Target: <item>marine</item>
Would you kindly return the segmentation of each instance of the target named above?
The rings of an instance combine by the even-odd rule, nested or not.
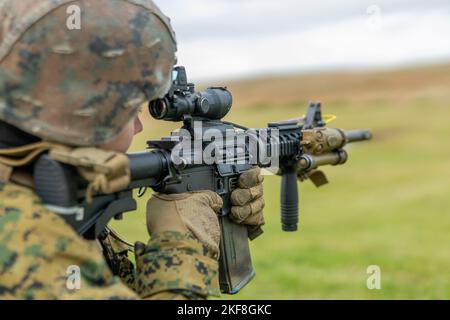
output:
[[[148,243],[127,244],[110,228],[97,240],[84,240],[62,216],[67,213],[44,205],[34,189],[34,163],[43,154],[62,154],[77,162],[77,178],[87,181],[89,192],[114,193],[126,186],[130,178],[125,154],[135,134],[142,130],[139,114],[142,104],[164,96],[170,87],[172,70],[176,62],[176,37],[169,20],[151,0],[41,0],[2,0],[0,4],[0,299],[203,299],[219,295],[218,268],[220,230],[217,215],[223,204],[221,198],[211,190],[172,195],[155,193],[147,202],[146,219],[149,238]],[[232,194],[232,218],[238,223],[254,226],[264,225],[262,177],[258,168],[241,174],[238,187]],[[68,5],[79,7],[82,14],[81,29],[69,30],[66,26]],[[80,286],[67,285],[72,275],[66,271],[75,265],[80,268]]]

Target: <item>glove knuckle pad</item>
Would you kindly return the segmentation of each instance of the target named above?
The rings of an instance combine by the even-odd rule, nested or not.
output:
[[[245,172],[240,175],[239,180],[239,184],[241,188],[250,188],[256,186],[262,182],[260,173],[260,169],[259,168],[255,168]]]

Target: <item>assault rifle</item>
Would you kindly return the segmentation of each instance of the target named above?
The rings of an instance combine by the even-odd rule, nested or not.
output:
[[[93,239],[100,237],[112,218],[120,219],[123,213],[136,210],[136,203],[132,193],[133,189],[151,188],[156,191],[166,193],[180,193],[198,190],[213,190],[222,197],[224,205],[219,216],[221,231],[219,273],[221,292],[231,294],[236,293],[252,279],[255,273],[251,260],[248,238],[253,239],[263,231],[259,229],[250,229],[243,225],[234,223],[229,217],[231,206],[230,194],[235,189],[240,174],[256,166],[269,169],[281,177],[281,222],[283,231],[296,231],[298,227],[298,198],[297,181],[309,179],[318,186],[327,182],[325,175],[318,168],[324,165],[340,165],[347,161],[347,153],[343,148],[347,143],[371,139],[370,130],[347,131],[326,128],[326,121],[322,115],[320,103],[310,103],[305,116],[297,119],[271,123],[264,129],[251,129],[221,120],[231,109],[233,95],[224,87],[212,87],[202,92],[196,92],[194,84],[188,83],[185,68],[177,66],[174,70],[173,85],[165,98],[149,102],[149,112],[156,119],[183,122],[181,129],[160,140],[148,141],[149,151],[129,154],[131,182],[127,190],[107,195],[96,195],[91,203],[86,202],[83,181],[71,184],[79,178],[73,168],[55,161],[47,155],[41,156],[35,165],[35,183],[37,192],[45,204],[58,210],[75,229],[86,238]]]

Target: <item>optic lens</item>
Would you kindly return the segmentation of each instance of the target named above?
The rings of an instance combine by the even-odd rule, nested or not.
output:
[[[157,119],[162,119],[167,115],[168,109],[166,101],[162,99],[156,99],[158,100],[151,101],[149,104],[149,111],[152,116]]]

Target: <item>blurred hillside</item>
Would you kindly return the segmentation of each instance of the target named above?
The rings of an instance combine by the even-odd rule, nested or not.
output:
[[[268,77],[260,79],[233,82],[228,86],[232,92],[236,102],[241,106],[256,105],[279,105],[296,103],[300,101],[319,100],[323,103],[349,101],[364,101],[390,99],[394,101],[400,101],[432,97],[444,97],[450,94],[449,86],[450,82],[450,64],[446,65],[425,66],[412,69],[396,70],[329,73],[318,73],[314,74]]]
[[[316,190],[309,181],[300,186],[300,230],[296,233],[282,233],[279,218],[279,177],[267,176],[265,182],[266,204],[265,214],[267,222],[264,235],[252,243],[253,258],[257,276],[242,292],[232,298],[240,299],[289,298],[315,299],[319,298],[384,299],[409,298],[450,298],[450,190],[450,125],[450,65],[436,65],[402,70],[279,76],[225,83],[218,82],[207,85],[227,85],[234,97],[234,107],[226,119],[251,127],[264,127],[267,122],[297,117],[305,112],[308,101],[321,100],[324,113],[336,114],[338,118],[330,126],[348,129],[359,128],[371,128],[374,133],[374,141],[349,146],[349,161],[343,166],[325,168],[330,184]],[[147,239],[144,210],[146,199],[140,199],[138,212],[126,214],[123,221],[113,223],[114,227],[130,241]],[[143,150],[147,138],[158,138],[180,125],[152,120],[143,112],[146,129],[136,139],[132,150]],[[366,286],[366,268],[370,265],[379,265],[382,273],[382,290],[368,290]]]

